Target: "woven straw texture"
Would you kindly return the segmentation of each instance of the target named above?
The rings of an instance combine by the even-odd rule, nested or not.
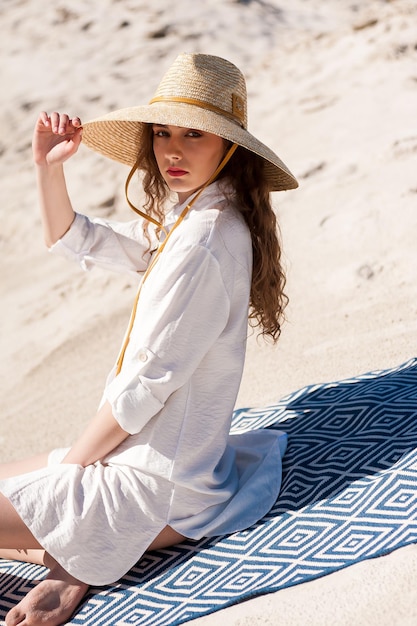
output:
[[[108,157],[132,167],[135,164],[145,124],[150,123],[157,123],[196,129],[218,135],[249,150],[265,160],[267,177],[271,191],[297,188],[298,184],[292,173],[276,154],[247,131],[247,99],[245,79],[239,69],[231,63],[219,57],[200,54],[181,54],[176,60],[163,78],[150,104],[121,109],[102,116],[83,125],[83,142],[90,148]]]

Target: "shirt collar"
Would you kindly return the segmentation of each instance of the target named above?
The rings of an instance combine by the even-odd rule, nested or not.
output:
[[[202,204],[206,206],[211,203],[221,201],[225,196],[225,189],[224,180],[221,185],[219,181],[214,181],[202,191],[201,195],[192,207],[192,210],[197,210],[202,207]],[[186,206],[198,192],[198,190],[181,203],[176,203],[168,213],[166,214],[164,222],[165,226],[169,227],[173,224]]]

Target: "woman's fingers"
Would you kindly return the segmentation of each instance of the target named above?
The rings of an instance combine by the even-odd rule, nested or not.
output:
[[[62,135],[67,133],[67,128],[69,120],[69,116],[66,114],[61,114],[57,112],[53,112],[50,117],[51,121],[51,126],[53,133],[57,133]]]
[[[39,115],[39,121],[43,123],[45,126],[49,126],[50,124],[50,119],[47,113],[48,112],[42,111],[41,112]]]
[[[36,164],[41,165],[48,165],[61,164],[77,152],[79,146],[81,141],[82,125],[79,117],[69,118],[68,114],[56,112],[49,114],[43,110],[39,115],[35,128],[32,141],[33,157]]]
[[[45,112],[41,112],[40,119],[43,123],[45,127],[49,127],[54,134],[58,134],[62,135],[71,134],[76,130],[82,126],[81,121],[78,116],[70,119],[67,113],[52,112],[50,116]]]

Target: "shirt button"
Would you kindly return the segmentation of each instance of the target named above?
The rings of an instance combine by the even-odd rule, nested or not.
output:
[[[144,352],[140,352],[139,355],[139,360],[142,362],[146,362],[148,359],[148,357],[146,353]]]

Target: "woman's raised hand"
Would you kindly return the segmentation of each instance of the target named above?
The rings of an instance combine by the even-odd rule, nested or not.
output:
[[[35,126],[32,143],[33,156],[34,162],[38,165],[57,165],[63,163],[77,152],[81,140],[82,126],[80,118],[76,117],[70,119],[68,115],[55,112],[49,116],[46,112],[41,112]]]

